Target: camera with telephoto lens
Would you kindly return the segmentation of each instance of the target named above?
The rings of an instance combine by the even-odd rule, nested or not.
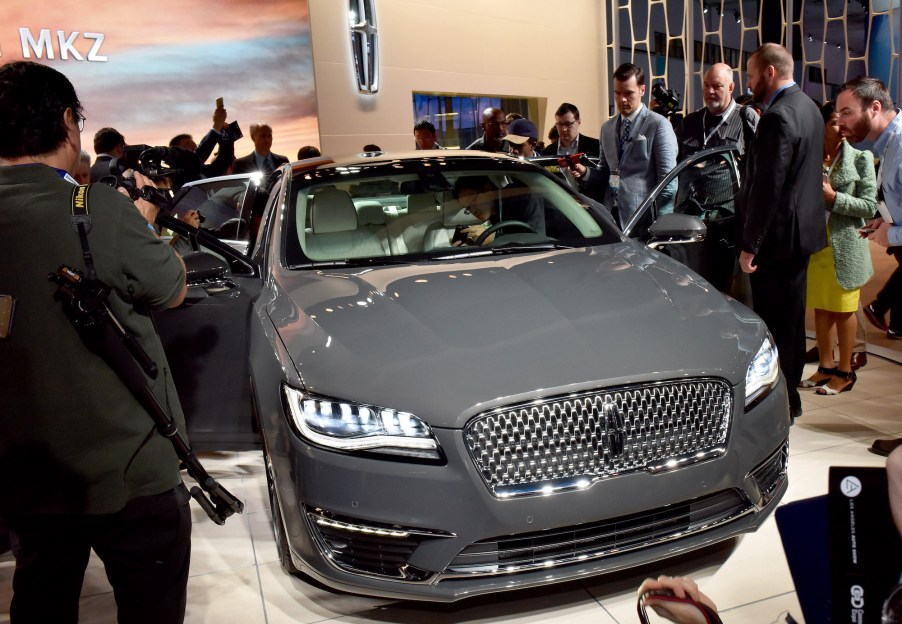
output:
[[[53,297],[62,302],[65,314],[76,327],[83,329],[96,329],[104,320],[107,313],[106,302],[110,293],[111,288],[99,280],[85,278],[81,272],[65,265],[61,265],[56,272],[48,274],[48,279],[59,286]]]
[[[193,151],[177,147],[138,145],[126,145],[122,157],[112,159],[109,164],[110,170],[109,175],[102,177],[100,181],[113,187],[125,189],[132,200],[143,199],[152,203],[166,213],[171,212],[171,194],[168,190],[149,187],[137,188],[134,178],[125,174],[130,170],[138,172],[157,183],[166,180],[170,188],[180,188],[184,183],[200,179],[202,165],[199,158]]]
[[[658,112],[668,117],[680,109],[680,94],[673,89],[666,89],[666,83],[662,80],[654,84],[652,88],[652,97],[659,106]]]

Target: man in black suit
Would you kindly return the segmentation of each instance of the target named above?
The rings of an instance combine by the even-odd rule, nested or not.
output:
[[[779,44],[767,43],[754,52],[748,61],[747,83],[756,101],[763,103],[766,109],[758,124],[756,138],[746,159],[746,174],[739,209],[740,243],[740,267],[750,275],[754,309],[766,323],[777,345],[781,369],[787,381],[791,414],[794,418],[801,415],[801,400],[797,388],[802,376],[805,352],[805,305],[807,270],[810,255],[827,246],[822,187],[823,125],[817,105],[792,81],[793,60],[789,52]]]
[[[234,174],[261,171],[267,176],[280,166],[289,162],[287,157],[270,152],[273,139],[272,127],[265,123],[260,123],[250,125],[250,135],[255,147],[254,152],[244,157],[235,160],[233,170]]]
[[[121,158],[124,154],[124,148],[126,143],[123,135],[112,127],[105,127],[97,131],[94,136],[93,143],[94,150],[97,157],[94,163],[91,167],[90,180],[92,183],[97,182],[102,178],[111,175],[110,168],[110,162],[115,158]]]
[[[600,150],[599,140],[592,137],[580,134],[579,130],[581,124],[579,110],[575,105],[566,102],[561,104],[555,113],[555,126],[558,131],[559,139],[544,148],[542,154],[547,156],[552,155],[567,155],[581,153],[585,153],[596,160],[599,156]]]

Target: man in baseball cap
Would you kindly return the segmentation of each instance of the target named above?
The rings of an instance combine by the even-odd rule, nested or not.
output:
[[[509,153],[513,156],[521,158],[527,158],[541,155],[536,149],[538,137],[538,132],[534,123],[524,117],[513,121],[508,127],[507,134],[505,138],[509,144]]]

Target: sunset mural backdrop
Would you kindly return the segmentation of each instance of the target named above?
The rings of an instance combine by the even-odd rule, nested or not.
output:
[[[53,66],[72,81],[83,104],[86,121],[82,145],[93,157],[92,140],[97,129],[109,125],[122,132],[129,144],[166,145],[175,134],[189,133],[199,140],[210,127],[216,97],[223,97],[229,121],[237,120],[245,135],[236,145],[236,156],[244,156],[254,149],[248,133],[252,122],[267,121],[274,129],[273,151],[293,160],[300,146],[319,143],[307,0],[275,0],[264,2],[245,0],[158,0],[153,2],[92,4],[70,0],[30,0],[0,5],[0,64],[25,58]]]

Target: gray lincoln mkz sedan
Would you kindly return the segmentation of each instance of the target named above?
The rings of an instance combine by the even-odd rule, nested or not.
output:
[[[577,194],[543,168],[507,157],[465,152],[435,151],[300,161],[276,171],[268,199],[252,176],[203,181],[183,192],[197,199],[191,208],[228,196],[235,236],[259,229],[244,253],[182,223],[171,224],[195,247],[188,304],[158,316],[184,400],[194,444],[239,443],[243,426],[263,448],[270,489],[273,526],[283,567],[349,592],[442,601],[603,573],[701,547],[760,527],[786,490],[788,405],[777,354],[764,323],[748,309],[718,292],[691,270],[652,248],[657,242],[696,244],[705,228],[688,215],[663,215],[649,228],[650,246],[624,236],[603,207]]]

